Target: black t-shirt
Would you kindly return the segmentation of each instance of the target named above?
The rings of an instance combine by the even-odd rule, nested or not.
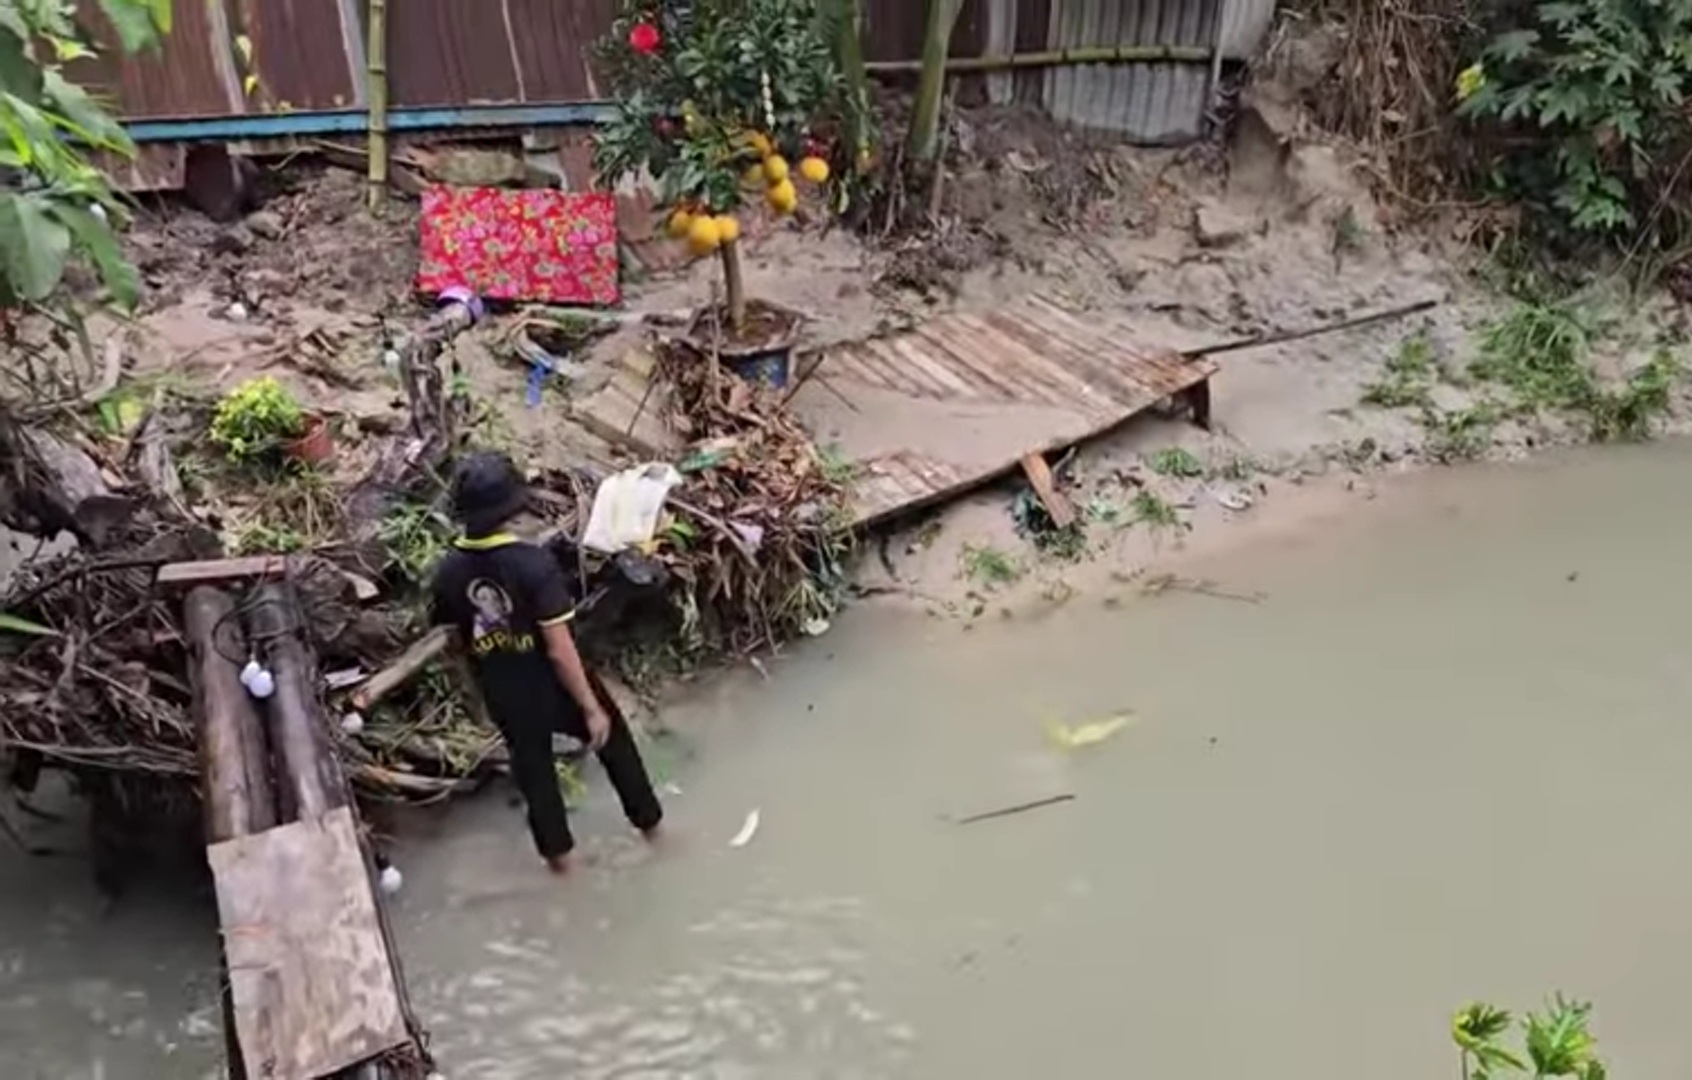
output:
[[[459,541],[437,568],[433,582],[432,615],[434,622],[455,627],[471,657],[484,695],[495,722],[508,732],[513,725],[554,723],[564,714],[580,708],[560,681],[546,647],[543,628],[570,621],[576,604],[563,572],[551,554],[540,547],[503,533]]]

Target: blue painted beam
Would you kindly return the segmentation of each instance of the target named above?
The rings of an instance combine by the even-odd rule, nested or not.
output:
[[[368,113],[362,110],[325,110],[194,118],[133,120],[123,125],[135,143],[218,141],[316,136],[367,132],[369,124]],[[393,109],[387,116],[390,132],[499,127],[517,128],[601,124],[610,118],[615,107],[611,102],[591,101],[555,104],[485,105]]]

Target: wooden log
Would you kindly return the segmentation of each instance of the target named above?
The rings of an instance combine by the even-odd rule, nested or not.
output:
[[[182,605],[184,624],[193,655],[191,676],[195,692],[197,730],[207,837],[212,842],[228,840],[273,827],[278,819],[264,730],[256,704],[240,680],[240,669],[249,650],[232,599],[222,591],[202,586],[191,591]]]
[[[275,691],[267,702],[273,753],[279,772],[277,788],[282,820],[314,821],[330,810],[347,804],[346,788],[317,702],[315,663],[300,634],[304,616],[281,586],[263,585],[249,615],[249,628],[254,640],[260,644],[274,677]]]
[[[368,680],[352,695],[351,706],[363,713],[383,698],[416,676],[425,666],[444,652],[452,640],[452,632],[446,627],[436,627],[409,647],[399,657]]]

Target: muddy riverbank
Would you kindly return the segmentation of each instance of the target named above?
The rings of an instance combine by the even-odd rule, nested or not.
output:
[[[395,855],[408,876],[396,919],[416,995],[448,1077],[1013,1077],[1056,1065],[1080,1075],[1134,1068],[1172,1075],[1300,1074],[1423,1077],[1455,1068],[1445,1027],[1450,1009],[1475,996],[1525,1008],[1559,988],[1597,1002],[1597,1029],[1617,1075],[1677,1075],[1692,1063],[1677,1032],[1692,866],[1679,852],[1692,738],[1680,626],[1692,602],[1682,540],[1692,520],[1683,491],[1692,445],[1671,443],[1560,455],[1522,466],[1444,471],[1382,483],[1378,499],[1338,505],[1312,495],[1302,511],[1166,566],[1259,602],[1181,591],[1082,594],[1040,615],[978,621],[973,631],[903,606],[865,605],[776,663],[714,679],[670,710],[652,757],[671,793],[672,844],[651,854],[621,830],[609,792],[595,782],[580,816],[592,865],[563,886],[537,874],[517,810],[498,794],[410,825]],[[216,1058],[193,979],[208,970],[212,943],[181,907],[86,910],[72,872],[8,894],[0,934],[0,1042],[26,1048],[25,1077],[200,1077]],[[1044,728],[1125,711],[1134,721],[1109,741],[1078,752],[1055,750]],[[1073,802],[964,827],[952,818],[1060,793]],[[755,809],[762,824],[744,848],[729,843]]]

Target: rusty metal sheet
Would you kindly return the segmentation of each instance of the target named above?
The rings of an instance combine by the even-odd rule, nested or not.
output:
[[[252,63],[259,81],[253,95],[258,104],[251,110],[310,110],[348,108],[362,100],[362,26],[355,6],[338,0],[238,0],[232,12],[232,31],[245,34],[252,43]],[[177,4],[178,10],[193,4]]]
[[[389,59],[391,100],[395,106],[456,105],[471,103],[508,103],[522,101],[521,79],[501,0],[479,0],[474,4],[456,0],[410,0],[390,16]]]
[[[615,18],[616,0],[575,0],[562,4],[552,0],[502,0],[521,78],[524,101],[545,102],[594,100],[602,97],[591,69],[592,53],[597,42],[608,32]]]
[[[120,115],[127,119],[238,114],[244,110],[237,81],[227,66],[227,28],[221,8],[205,3],[175,4],[173,29],[158,48],[128,57],[123,54],[115,31],[93,0],[84,0],[78,6],[78,20],[90,30],[98,56],[68,65],[67,76],[114,101]]]
[[[819,377],[829,380],[826,390],[803,389],[793,400],[802,420],[839,436],[844,451],[858,457],[864,469],[852,492],[852,517],[860,527],[946,499],[1014,470],[1027,454],[1052,452],[1113,429],[1145,409],[1208,380],[1219,369],[1211,360],[1190,361],[1168,350],[1135,344],[1127,328],[1092,313],[1083,318],[1046,299],[1033,298],[1011,307],[983,312],[943,314],[897,334],[835,346],[827,351]],[[834,404],[840,395],[853,402],[853,414],[843,417]]]

